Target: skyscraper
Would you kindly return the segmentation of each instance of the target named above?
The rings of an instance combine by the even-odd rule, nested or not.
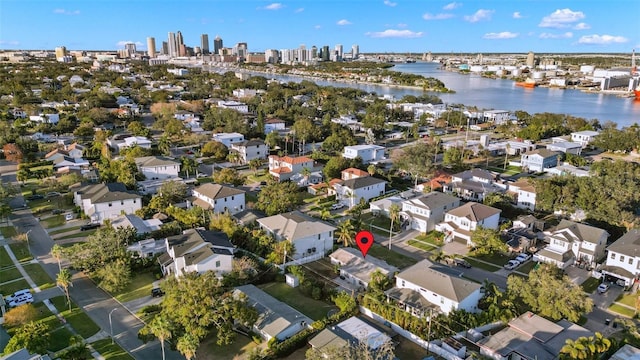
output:
[[[169,31],[168,36],[168,55],[171,57],[177,57],[178,53],[178,51],[176,37],[175,33]]]
[[[176,42],[177,56],[186,56],[186,47],[184,46],[184,42],[183,37],[181,31],[178,31],[176,35]]]
[[[330,59],[330,57],[329,46],[326,45],[322,47],[322,51],[321,53],[322,57],[322,61],[329,61]]]
[[[535,57],[534,53],[530,51],[527,55],[526,63],[527,67],[532,68],[534,68],[535,64]]]
[[[150,58],[154,58],[156,55],[155,38],[153,37],[147,37],[147,51],[148,55]]]
[[[208,55],[209,53],[209,45],[208,34],[202,34],[201,37],[201,44],[200,49],[201,47],[201,53],[204,55]]]
[[[55,49],[55,53],[56,59],[59,59],[64,57],[68,54],[67,53],[66,47],[62,46],[60,47],[56,47]]]
[[[357,44],[353,44],[355,45],[352,45],[352,59],[357,59],[359,56],[359,46]]]
[[[219,53],[219,50],[223,48],[223,42],[222,38],[218,35],[217,35],[214,40],[214,53],[217,54]]]
[[[161,51],[163,55],[169,55],[168,41],[163,41],[162,43],[162,47]]]
[[[125,49],[128,53],[130,57],[136,53],[136,47],[135,43],[131,42],[125,44]]]
[[[335,57],[334,61],[341,61],[343,57],[343,47],[341,44],[337,44],[335,47],[335,53],[336,57]]]

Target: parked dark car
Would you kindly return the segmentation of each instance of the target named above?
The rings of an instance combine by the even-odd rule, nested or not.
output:
[[[101,225],[97,223],[90,223],[88,224],[87,224],[80,226],[80,231],[84,231],[94,229],[99,228]]]
[[[471,268],[471,264],[466,261],[463,259],[456,258],[455,260],[454,258],[454,263],[458,266],[466,268]]]
[[[44,196],[39,194],[34,194],[36,195],[31,195],[27,197],[26,196],[26,200],[32,201],[33,200],[45,199],[44,198]]]
[[[153,288],[151,291],[152,298],[153,297],[161,297],[165,294],[164,293],[161,288]]]
[[[54,209],[53,211],[52,209],[52,214],[56,215],[57,214],[61,214],[65,212],[65,210],[61,209]]]
[[[262,186],[267,185],[267,182],[265,181],[261,181],[260,184]]]

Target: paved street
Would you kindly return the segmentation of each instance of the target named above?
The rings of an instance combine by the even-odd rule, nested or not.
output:
[[[129,352],[137,359],[162,359],[160,343],[156,341],[144,344],[137,337],[138,331],[144,324],[121,304],[104,291],[100,289],[89,279],[80,272],[73,275],[73,285],[70,289],[70,295],[74,302],[84,309],[87,313],[101,328],[106,333],[110,333],[109,314],[113,309],[112,319],[114,338],[118,344]],[[29,244],[34,257],[38,259],[47,273],[55,280],[58,272],[58,263],[49,253],[54,242],[29,210],[15,210],[10,219],[19,232],[29,232]],[[185,359],[178,352],[172,351],[166,346],[166,359]],[[20,197],[12,200],[11,206],[15,208],[24,203],[24,199]]]

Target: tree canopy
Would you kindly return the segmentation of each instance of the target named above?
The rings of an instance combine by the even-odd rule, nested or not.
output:
[[[301,202],[298,186],[292,182],[274,182],[263,186],[258,196],[258,200],[256,204],[256,208],[263,211],[269,216],[294,210]]]

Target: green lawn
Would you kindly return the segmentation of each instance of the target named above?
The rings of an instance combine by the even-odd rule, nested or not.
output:
[[[104,360],[134,360],[134,358],[130,355],[117,344],[112,344],[111,339],[104,339],[91,343],[92,347],[106,359]]]
[[[28,206],[35,215],[41,214],[52,210],[55,208],[55,204],[48,201],[50,200],[47,199],[41,199],[37,200],[27,201]]]
[[[50,299],[49,300],[60,313],[65,312],[63,311],[68,311],[69,308],[67,302],[66,296],[57,296]],[[72,306],[72,310],[78,309],[74,302],[72,300],[71,304]]]
[[[48,350],[52,352],[56,352],[61,350],[69,346],[69,339],[74,335],[67,329],[63,327],[49,333],[50,339],[50,344]]]
[[[43,289],[55,286],[54,281],[50,277],[43,269],[40,264],[27,264],[22,266],[27,272],[31,278],[36,284],[39,288]]]
[[[502,267],[512,258],[507,255],[499,253],[496,253],[488,255],[478,255],[471,253],[470,256],[479,260],[482,260],[490,263],[495,265],[499,267]]]
[[[628,294],[622,293],[616,300],[616,302],[618,302],[628,306],[635,307],[636,307],[636,303],[638,299],[638,294],[636,293]]]
[[[16,235],[17,235],[17,233],[14,227],[0,227],[0,232],[5,239],[9,239]]]
[[[11,244],[9,245],[17,260],[20,262],[28,261],[33,259],[33,258],[29,251],[27,244],[20,242],[22,243],[17,243]]]
[[[385,260],[387,263],[400,269],[410,266],[418,262],[412,258],[406,256],[389,250],[387,248],[377,244],[373,244],[373,246],[369,250],[368,254],[380,259]]]
[[[232,344],[226,345],[218,345],[216,342],[216,331],[211,331],[209,335],[203,340],[199,349],[203,353],[204,359],[227,360],[234,360],[247,357],[242,355],[248,354],[258,345],[251,339],[246,336],[239,334],[237,334]]]
[[[101,329],[83,310],[76,308],[70,312],[67,310],[64,312],[62,314],[67,321],[79,335],[86,339],[97,333]]]
[[[85,231],[81,232],[78,232],[64,236],[54,239],[55,241],[61,240],[87,237],[90,235],[94,234],[98,229],[94,229]]]
[[[156,279],[152,272],[144,272],[140,273],[133,274],[132,279],[128,286],[122,290],[116,293],[112,294],[117,300],[123,303],[150,295],[153,284],[152,284]]]
[[[608,309],[609,310],[630,318],[634,316],[636,312],[632,309],[630,309],[621,305],[613,303]]]
[[[19,270],[17,268],[13,267],[14,268],[7,268],[4,270],[0,271],[0,283],[2,283],[18,279],[23,277]]]
[[[424,235],[420,235],[415,238],[417,240],[423,241],[433,245],[437,247],[442,246],[443,246],[444,235],[442,233],[435,231],[430,231],[430,232]]]
[[[464,257],[464,259],[470,263],[473,267],[477,267],[488,271],[494,272],[499,270],[503,268],[501,267],[492,265],[481,262],[472,257]]]
[[[65,224],[65,219],[63,215],[59,214],[41,220],[40,222],[44,228],[49,228],[61,226]]]
[[[8,254],[8,253],[4,247],[5,246],[0,246],[0,269],[14,266],[14,264]]]
[[[48,232],[49,234],[50,235],[54,235],[69,232],[77,230],[79,230],[81,226],[73,226],[75,227],[71,227],[54,230]]]
[[[600,279],[596,279],[596,278],[591,277],[585,281],[581,284],[581,288],[582,286],[584,292],[589,293],[589,294],[594,292],[597,288],[601,282]]]
[[[532,261],[530,261],[517,268],[516,271],[517,271],[528,274],[529,272],[533,270],[533,268],[539,263]]]
[[[7,283],[0,284],[0,294],[6,295],[11,294],[19,290],[26,289],[24,288],[29,289],[30,287],[27,281],[23,279],[20,279],[15,281]]]
[[[415,247],[429,252],[434,250],[437,248],[436,247],[426,243],[422,241],[416,240],[408,240],[408,244]]]
[[[328,311],[337,308],[334,306],[326,303],[322,301],[316,300],[306,296],[297,288],[293,288],[284,283],[278,283],[280,282],[261,285],[259,287],[272,296],[296,309],[310,318],[314,320],[318,320],[326,317]]]
[[[362,219],[362,224],[367,225],[371,224],[387,230],[387,234],[390,227],[391,223],[390,219],[385,216],[381,215],[379,216],[375,216],[374,217],[372,213],[366,213],[368,214],[363,214]]]

